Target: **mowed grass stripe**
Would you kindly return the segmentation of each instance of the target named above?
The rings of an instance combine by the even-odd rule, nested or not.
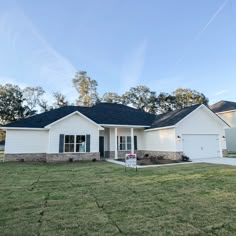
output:
[[[0,163],[0,235],[108,235],[236,235],[236,168],[228,166],[204,164],[194,164],[145,169],[139,169],[137,173],[132,168],[125,172],[123,167],[104,162],[89,163],[41,164],[15,163]]]

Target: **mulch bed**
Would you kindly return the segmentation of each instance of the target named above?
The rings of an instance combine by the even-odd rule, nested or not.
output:
[[[141,158],[137,158],[137,165],[162,165],[167,164],[178,163],[187,162],[185,161],[179,160],[175,160],[165,159],[162,157],[145,157]],[[125,159],[115,159],[118,161],[125,162]]]

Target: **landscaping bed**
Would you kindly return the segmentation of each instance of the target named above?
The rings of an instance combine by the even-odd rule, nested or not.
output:
[[[165,156],[161,155],[157,156],[150,156],[147,154],[143,156],[145,157],[137,157],[137,165],[142,165],[140,166],[147,165],[161,165],[177,163],[190,162],[188,157],[184,156],[183,155],[181,160],[176,160],[166,159]],[[125,159],[116,159],[116,161],[126,162],[125,161]]]

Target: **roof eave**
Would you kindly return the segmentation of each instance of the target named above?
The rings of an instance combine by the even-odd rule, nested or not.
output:
[[[0,127],[0,129],[5,130],[3,131],[10,130],[31,130],[42,131],[46,131],[50,129],[48,128],[42,128],[28,127]]]
[[[158,130],[167,129],[175,128],[177,126],[173,125],[171,126],[166,126],[162,127],[152,128],[144,130],[145,132]]]
[[[99,124],[100,126],[112,128],[118,127],[116,128],[123,128],[121,127],[126,128],[147,128],[151,126],[145,125],[128,125],[114,124]]]

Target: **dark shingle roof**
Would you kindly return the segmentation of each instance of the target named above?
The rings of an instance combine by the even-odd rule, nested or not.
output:
[[[236,102],[226,101],[220,101],[210,106],[210,109],[215,113],[227,111],[234,110],[236,110]]]
[[[199,104],[197,105],[195,105],[181,109],[170,112],[163,114],[157,116],[155,120],[152,124],[150,128],[157,128],[169,126],[172,126],[176,124],[185,117],[193,111],[198,107],[200,106]]]
[[[78,111],[98,124],[103,124],[132,125],[149,126],[155,118],[155,115],[150,114],[124,105],[118,104],[104,103],[100,103],[92,107],[67,106],[46,112],[21,120],[5,125],[5,127],[16,127],[39,128],[43,128],[48,125],[76,111]]]
[[[76,111],[78,111],[84,115],[98,124],[121,125],[129,125],[150,126],[150,128],[156,128],[169,126],[173,126],[198,107],[201,105],[196,105],[156,116],[124,105],[111,103],[100,103],[92,107],[67,106],[32,116],[28,118],[11,123],[5,125],[5,127],[34,128],[43,128],[48,125]]]

